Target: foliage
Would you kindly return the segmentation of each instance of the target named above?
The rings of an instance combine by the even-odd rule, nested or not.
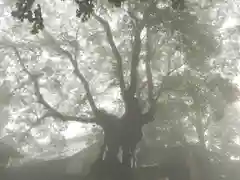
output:
[[[42,14],[41,8],[40,4],[37,4],[37,7],[36,7],[33,12],[32,10],[35,0],[17,0],[16,5],[15,3],[16,9],[11,12],[12,16],[18,19],[23,22],[25,18],[28,21],[33,24],[31,32],[32,34],[36,34],[41,30],[44,28]],[[95,1],[91,0],[74,0],[75,3],[77,7],[76,13],[76,17],[81,18],[81,21],[84,22],[88,20],[90,18],[94,11],[95,7],[98,3],[98,1],[96,0]],[[174,11],[182,11],[186,9],[185,0],[174,0],[168,1],[162,0],[162,3],[168,4]],[[121,7],[125,0],[108,0],[108,2],[119,8]],[[141,1],[139,2],[135,2],[129,1],[128,3],[136,4],[142,3],[146,3],[146,1],[139,0]],[[61,0],[64,1],[66,0]]]

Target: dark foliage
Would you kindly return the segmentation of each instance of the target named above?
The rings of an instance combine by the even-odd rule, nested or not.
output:
[[[84,22],[88,20],[93,12],[94,8],[93,0],[86,0],[82,1],[78,0],[75,0],[76,4],[78,5],[78,9],[76,11],[76,15],[79,19],[80,17],[83,23]]]
[[[11,12],[12,16],[23,22],[26,18],[29,22],[33,24],[31,32],[32,34],[36,34],[41,30],[44,28],[42,15],[41,11],[41,7],[38,3],[37,6],[33,11],[33,5],[35,1],[36,0],[18,0],[15,5],[16,9]],[[93,0],[74,0],[78,7],[76,11],[76,17],[81,18],[82,23],[83,22],[87,21],[90,17],[94,10],[94,4]],[[109,4],[110,3],[114,4],[117,7],[121,7],[121,5],[124,0],[109,0]]]
[[[183,0],[172,0],[172,8],[175,10],[184,10],[185,8],[185,1]]]
[[[44,27],[42,15],[41,8],[39,4],[37,4],[37,6],[32,12],[32,8],[33,6],[34,0],[18,0],[15,5],[16,6],[16,10],[13,10],[11,14],[12,14],[12,16],[18,19],[23,22],[25,19],[29,21],[29,22],[33,24],[32,27],[31,33],[34,34],[36,34],[40,31],[38,30],[42,30]]]
[[[16,5],[15,3],[16,9],[12,11],[11,15],[15,18],[16,18],[21,21],[27,20],[31,23],[33,24],[32,27],[31,34],[36,34],[40,31],[38,30],[43,30],[44,26],[42,15],[41,8],[39,4],[37,4],[37,7],[33,9],[33,5],[35,1],[36,0],[17,0]],[[82,22],[86,22],[91,16],[94,11],[94,0],[74,0],[77,6],[76,15],[76,17],[80,18]],[[172,5],[172,9],[177,10],[184,10],[185,8],[185,1],[183,0],[171,0],[172,2],[171,7]],[[108,2],[112,4],[116,7],[120,8],[122,4],[125,0],[108,0]],[[66,0],[61,0],[64,1]]]

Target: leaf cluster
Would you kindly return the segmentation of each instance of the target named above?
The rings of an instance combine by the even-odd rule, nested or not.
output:
[[[34,9],[34,11],[32,11],[32,7],[35,0],[18,0],[15,5],[16,6],[16,10],[13,10],[12,13],[11,13],[14,18],[16,18],[22,22],[26,19],[27,20],[31,23],[33,24],[32,27],[31,33],[34,34],[36,34],[40,31],[38,30],[42,30],[44,27],[43,21],[41,8],[39,4],[37,4],[37,8]]]

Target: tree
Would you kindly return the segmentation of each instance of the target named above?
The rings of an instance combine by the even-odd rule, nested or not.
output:
[[[129,5],[127,13],[119,17],[121,29],[124,33],[130,30],[131,36],[124,34],[123,38],[126,42],[122,41],[118,46],[114,39],[114,33],[106,17],[107,13],[102,15],[92,12],[93,20],[88,22],[92,27],[101,28],[95,23],[98,22],[104,31],[105,35],[99,31],[95,31],[94,38],[98,38],[98,43],[106,37],[108,45],[97,45],[93,42],[94,53],[100,52],[101,61],[92,60],[90,68],[94,69],[103,64],[112,66],[112,72],[108,74],[113,82],[113,86],[118,88],[121,100],[124,105],[124,112],[120,117],[97,106],[96,96],[90,80],[96,74],[94,71],[90,72],[80,67],[80,52],[87,52],[81,50],[82,46],[78,38],[77,29],[75,29],[76,36],[66,32],[57,34],[62,38],[58,39],[45,28],[39,36],[40,42],[28,39],[24,42],[15,42],[6,36],[1,43],[6,58],[17,59],[18,64],[14,67],[20,68],[18,76],[26,81],[20,80],[20,84],[32,84],[28,91],[35,95],[35,97],[22,102],[21,106],[28,106],[29,102],[35,102],[30,109],[38,109],[34,116],[29,116],[29,120],[34,120],[26,131],[25,135],[45,120],[54,119],[65,121],[79,121],[85,123],[93,123],[98,125],[104,130],[104,143],[99,158],[93,166],[91,175],[100,179],[116,179],[120,178],[132,179],[133,160],[136,147],[142,138],[142,130],[143,126],[154,120],[156,113],[163,120],[173,119],[196,118],[192,122],[196,128],[200,142],[204,142],[203,135],[202,118],[210,115],[220,120],[223,107],[237,99],[238,88],[219,72],[213,63],[218,64],[218,60],[210,57],[218,57],[221,49],[220,42],[214,38],[215,28],[207,24],[200,24],[202,12],[195,15],[190,11],[173,11],[171,7],[167,6],[160,1],[149,2],[133,3]],[[55,72],[51,66],[60,66],[65,73],[73,73],[75,77],[70,77],[73,81],[82,83],[85,94],[75,85],[76,91],[83,94],[80,100],[89,102],[90,112],[88,117],[81,115],[86,112],[79,112],[79,116],[73,115],[67,115],[60,110],[63,102],[57,103],[60,107],[55,107],[49,103],[43,95],[42,88],[46,88],[46,83],[41,81],[51,77]],[[60,61],[54,63],[54,59],[37,61],[38,58],[43,56],[43,52],[48,48],[50,54],[58,54]],[[114,56],[107,64],[100,46],[104,46],[107,50],[106,57],[110,57],[109,52]],[[55,87],[48,87],[55,91],[59,91],[62,84],[55,81]],[[126,53],[124,57],[119,50],[131,46],[131,51]],[[170,114],[165,111],[170,105],[178,111]],[[34,60],[36,64],[43,65],[35,69],[30,59]],[[117,157],[122,149],[121,162]],[[223,101],[215,102],[220,96]],[[71,65],[71,70],[66,69],[67,65]],[[39,103],[43,109],[39,110]],[[166,117],[168,114],[175,117]],[[27,111],[28,115],[34,113]],[[69,59],[68,64],[64,59]],[[94,66],[93,61],[98,64]],[[19,95],[25,93],[20,91]],[[129,24],[123,22],[127,20]],[[136,15],[140,12],[140,16]]]

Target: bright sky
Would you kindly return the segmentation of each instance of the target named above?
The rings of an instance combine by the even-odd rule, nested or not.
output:
[[[222,28],[224,29],[228,29],[236,27],[236,25],[240,25],[240,20],[237,18],[232,17],[228,17],[223,24]]]
[[[90,129],[85,128],[87,127],[85,126],[81,123],[77,122],[69,122],[69,125],[65,132],[63,133],[66,138],[69,139],[73,138],[77,136],[81,136],[86,134],[86,132]]]
[[[74,136],[78,136],[85,135],[90,130],[92,126],[90,125],[84,124],[77,122],[69,122],[69,125],[67,129],[64,133],[65,137],[69,139],[76,137]],[[101,102],[100,107],[101,108],[107,109],[110,112],[112,112],[118,115],[120,113],[118,109],[114,103],[112,101],[113,99],[117,99],[119,95],[118,91],[117,90],[113,88],[109,93],[107,96],[102,96],[100,102]]]

